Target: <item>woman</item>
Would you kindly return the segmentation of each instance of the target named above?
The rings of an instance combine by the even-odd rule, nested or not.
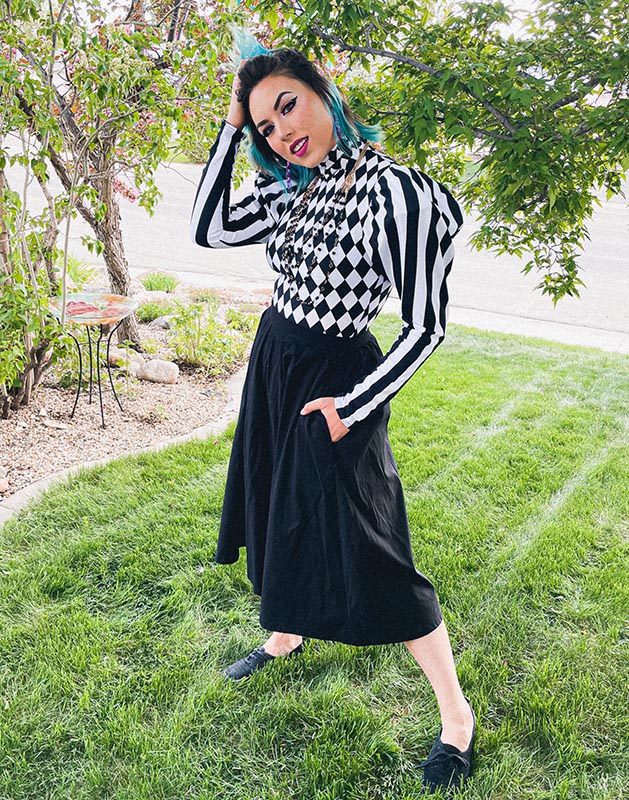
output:
[[[433,584],[414,568],[402,488],[387,434],[390,400],[444,338],[447,301],[446,279],[453,260],[452,238],[462,226],[461,210],[446,188],[418,170],[402,166],[370,144],[367,136],[375,132],[355,117],[335,86],[300,52],[282,48],[242,61],[233,85],[231,101],[198,188],[191,221],[191,238],[204,247],[226,247],[266,242],[267,260],[278,273],[271,306],[263,313],[252,350],[230,462],[216,556],[217,563],[237,562],[240,547],[246,547],[248,575],[260,600],[260,623],[273,633],[264,644],[224,670],[231,680],[245,678],[277,657],[301,654],[304,636],[361,645],[403,642],[426,674],[436,694],[443,726],[424,766],[424,783],[431,792],[444,785],[462,786],[470,771],[475,725],[474,714],[459,685],[448,636]],[[394,286],[401,298],[402,331],[385,356],[368,328]],[[230,186],[235,156],[246,126],[251,136],[250,158],[258,169],[252,194],[230,205]]]

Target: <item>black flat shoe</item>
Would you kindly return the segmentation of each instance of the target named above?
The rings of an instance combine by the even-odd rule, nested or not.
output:
[[[462,751],[452,745],[442,742],[440,732],[426,760],[420,763],[418,767],[424,769],[423,785],[431,795],[440,789],[446,789],[453,792],[463,787],[471,771],[476,724],[474,712],[470,704],[473,720],[473,726],[470,741],[466,750]],[[469,705],[470,700],[466,698]]]
[[[223,673],[225,677],[234,680],[240,680],[249,676],[263,668],[270,661],[274,660],[277,657],[269,654],[265,651],[263,645],[252,651],[250,654],[228,666]],[[303,650],[303,642],[285,655],[289,657],[299,655]]]

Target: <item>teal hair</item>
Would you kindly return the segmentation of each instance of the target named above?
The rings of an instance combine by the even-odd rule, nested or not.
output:
[[[234,48],[231,55],[231,61],[235,69],[237,69],[241,60],[246,60],[258,55],[267,55],[272,53],[273,51],[266,48],[256,40],[250,32],[243,28],[233,25],[231,29],[234,41]]]
[[[330,79],[330,91],[331,95],[330,104],[326,103],[333,119],[336,118],[341,135],[340,141],[335,125],[335,137],[340,148],[349,156],[351,148],[356,146],[363,139],[379,143],[383,141],[383,131],[379,124],[374,125],[365,123],[354,115],[354,119],[350,121],[346,112],[346,104],[336,84]]]

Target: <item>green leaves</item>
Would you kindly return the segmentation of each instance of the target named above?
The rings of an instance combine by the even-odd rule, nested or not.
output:
[[[160,26],[153,24],[152,10],[162,19],[164,12],[149,2],[142,5],[148,25],[112,20],[111,4],[90,0],[78,4],[11,1],[0,6],[0,141],[23,142],[23,148],[17,152],[0,149],[0,168],[16,163],[47,184],[52,165],[64,186],[39,217],[22,208],[26,198],[5,189],[0,200],[1,233],[8,246],[0,252],[0,275],[9,274],[2,301],[8,304],[3,318],[5,355],[0,383],[19,387],[34,364],[25,336],[31,335],[34,346],[51,338],[44,300],[57,288],[48,285],[43,260],[49,260],[63,215],[74,218],[79,210],[96,234],[82,238],[91,253],[102,254],[108,246],[108,263],[116,263],[124,274],[123,244],[117,231],[102,231],[116,210],[116,191],[152,211],[161,196],[151,176],[169,151],[174,122],[183,119],[187,103],[197,103],[197,97],[215,93],[216,70],[226,49],[224,40],[234,12],[222,14],[219,21],[188,12],[182,40],[166,41],[169,28],[167,17]],[[7,414],[6,396],[0,397],[0,413]],[[22,402],[17,391],[10,403]]]
[[[94,237],[87,235],[83,235],[81,238],[81,243],[92,253],[96,255],[102,255],[104,248],[104,244],[98,239]]]

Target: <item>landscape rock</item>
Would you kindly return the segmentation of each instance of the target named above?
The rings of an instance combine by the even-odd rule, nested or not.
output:
[[[0,493],[5,493],[9,491],[9,483],[8,479],[4,478],[0,479]]]
[[[68,425],[62,422],[48,418],[44,418],[42,421],[45,426],[51,428],[60,430],[64,430],[68,428]]]
[[[7,468],[3,466],[0,466],[0,479],[2,479],[6,478],[7,474]]]
[[[130,374],[136,377],[139,371],[146,362],[145,358],[140,354],[131,350],[128,353],[122,349],[114,347],[110,349],[109,358],[109,364],[118,368],[122,371]]]
[[[149,325],[150,328],[160,328],[166,330],[170,330],[170,326],[169,317],[165,316],[161,316],[153,320]]]
[[[172,384],[176,383],[179,375],[179,369],[178,365],[172,362],[160,359],[152,359],[142,366],[138,373],[137,377],[142,380],[158,383]]]
[[[136,359],[131,359],[127,364],[123,364],[118,368],[122,373],[131,375],[133,377],[137,377],[141,369],[145,366],[146,362],[144,359],[140,360]]]

